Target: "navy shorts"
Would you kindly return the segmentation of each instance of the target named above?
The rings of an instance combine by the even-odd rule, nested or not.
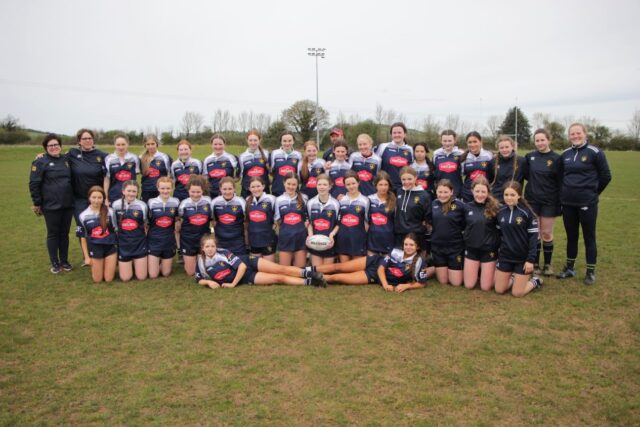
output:
[[[89,256],[94,259],[103,259],[117,252],[116,246],[111,244],[105,245],[97,245],[88,243]]]
[[[258,272],[258,268],[259,258],[258,256],[250,255],[241,255],[237,257],[246,265],[247,269],[244,275],[239,283],[242,284],[255,284],[255,277]]]
[[[484,263],[492,262],[497,260],[497,251],[495,250],[491,251],[487,251],[478,249],[467,248],[465,251],[465,258],[474,261],[478,261]]]
[[[548,217],[548,218],[560,216],[562,212],[560,206],[556,205],[544,205],[538,204],[534,202],[528,201],[529,204],[533,212],[539,217]]]
[[[510,262],[499,259],[496,265],[496,269],[503,272],[524,275],[524,262],[518,263]]]
[[[153,250],[150,249],[147,254],[153,256],[163,259],[170,259],[174,257],[176,252],[175,249]]]
[[[294,252],[306,249],[306,244],[307,232],[302,232],[295,235],[288,235],[284,237],[280,236],[277,246],[278,251],[290,252]]]
[[[432,246],[431,256],[432,258],[432,264],[437,268],[442,267],[446,267],[452,270],[463,270],[464,249],[460,248],[460,249],[455,248],[446,250],[439,250],[440,248]]]
[[[139,259],[147,257],[147,253],[146,252],[144,253],[131,256],[126,256],[119,254],[118,255],[118,260],[121,262],[130,262],[136,259]]]
[[[199,246],[200,242],[200,237],[196,238],[197,239],[191,238],[186,238],[181,235],[180,242],[180,253],[185,256],[196,256],[200,250]]]
[[[217,244],[218,248],[225,249],[237,256],[244,255],[248,254],[247,248],[242,238],[239,238],[238,241],[230,242],[232,241],[223,241],[217,240]]]
[[[261,247],[251,247],[250,249],[250,253],[252,254],[256,254],[264,256],[275,254],[276,250],[275,251],[276,247],[275,245],[269,245],[271,246]]]
[[[383,256],[377,255],[372,255],[366,257],[365,273],[369,283],[372,284],[379,283],[379,279],[377,271],[380,265],[384,258]]]

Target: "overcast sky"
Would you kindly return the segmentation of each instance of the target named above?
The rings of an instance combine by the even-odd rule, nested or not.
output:
[[[412,127],[429,114],[440,120],[453,113],[476,127],[483,127],[489,115],[502,115],[516,102],[530,118],[535,111],[557,116],[594,117],[614,128],[625,130],[634,110],[640,107],[640,0],[534,1],[293,1],[54,1],[2,0],[0,7],[0,39],[3,45],[0,72],[0,116],[15,115],[25,127],[73,134],[78,128],[120,129],[177,128],[185,110],[201,112],[209,123],[216,108],[269,114],[274,118],[297,99],[315,99],[315,61],[307,55],[307,47],[326,47],[326,58],[320,60],[320,103],[335,120],[339,112],[373,118],[377,103],[403,113]]]

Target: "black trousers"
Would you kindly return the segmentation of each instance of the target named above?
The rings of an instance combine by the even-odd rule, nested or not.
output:
[[[579,228],[582,227],[583,236],[586,252],[586,261],[588,265],[595,265],[597,257],[596,232],[596,224],[598,208],[598,203],[582,207],[562,205],[563,215],[563,221],[567,236],[567,259],[576,259],[578,252]]]
[[[74,210],[73,208],[67,208],[56,210],[43,210],[47,231],[47,238],[46,242],[49,255],[52,264],[56,264],[68,262],[69,234],[71,222]]]

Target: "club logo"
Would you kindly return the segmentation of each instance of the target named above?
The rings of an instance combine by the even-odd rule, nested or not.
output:
[[[408,165],[408,159],[404,157],[400,156],[394,156],[389,159],[389,162],[392,166],[400,168]]]
[[[372,180],[373,179],[373,175],[369,171],[363,170],[361,170],[357,172],[358,178],[359,176],[360,181],[368,182]],[[370,165],[373,166],[374,166],[375,169],[375,165]]]
[[[252,166],[247,172],[247,176],[251,177],[260,176],[264,175],[265,170],[264,167],[258,166]]]
[[[127,181],[132,179],[132,174],[130,171],[126,170],[119,170],[115,175],[116,180],[122,182]]]
[[[167,216],[163,216],[158,218],[155,220],[156,227],[157,226],[161,228],[166,228],[170,227],[173,223],[173,219]]]
[[[160,172],[158,169],[154,168],[149,168],[147,172],[147,175],[151,178],[157,178],[160,176]]]
[[[451,173],[455,172],[458,168],[458,164],[457,161],[455,162],[444,162],[439,164],[438,167],[439,170],[444,173]]]
[[[267,220],[267,214],[262,211],[256,210],[250,212],[249,217],[250,221],[255,222],[262,222]]]
[[[214,275],[214,280],[219,281],[223,280],[225,278],[231,274],[231,269],[228,268],[218,272]],[[223,265],[225,264],[223,263],[222,263]]]
[[[281,167],[280,166],[278,173],[279,175],[284,177],[285,176],[289,173],[294,173],[297,171],[296,170],[293,166],[289,165],[285,165]]]
[[[353,227],[358,225],[360,221],[359,217],[355,215],[351,214],[346,214],[348,215],[344,215],[341,219],[341,224],[345,225],[347,227]]]
[[[523,220],[523,218],[519,216],[517,217],[516,218],[516,222],[518,225],[522,224]]]
[[[378,226],[383,226],[387,224],[388,220],[387,216],[380,213],[372,213],[371,215],[371,219],[372,223]]]
[[[209,222],[209,218],[207,215],[203,214],[195,214],[197,215],[190,216],[189,219],[189,223],[192,225],[197,226],[201,226],[206,224]]]
[[[295,225],[302,222],[302,218],[300,214],[295,212],[290,212],[285,215],[283,219],[283,222],[288,225]]]
[[[225,225],[232,224],[236,219],[236,217],[230,214],[222,214],[217,220],[223,224],[227,224]]]
[[[318,231],[325,231],[329,229],[331,224],[328,220],[321,218],[313,220],[314,229]]]
[[[549,160],[546,161],[546,163],[547,167],[551,167],[553,163],[553,161],[549,159]]]
[[[212,169],[208,174],[210,178],[215,179],[217,179],[225,177],[227,175],[226,170],[222,169]]]
[[[137,229],[138,227],[138,223],[134,219],[128,218],[122,220],[120,226],[123,230],[128,231],[132,231]]]

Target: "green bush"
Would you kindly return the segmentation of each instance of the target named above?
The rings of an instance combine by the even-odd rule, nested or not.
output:
[[[28,133],[22,130],[18,130],[10,131],[0,130],[0,144],[5,144],[9,145],[22,144],[29,142],[31,138]]]

